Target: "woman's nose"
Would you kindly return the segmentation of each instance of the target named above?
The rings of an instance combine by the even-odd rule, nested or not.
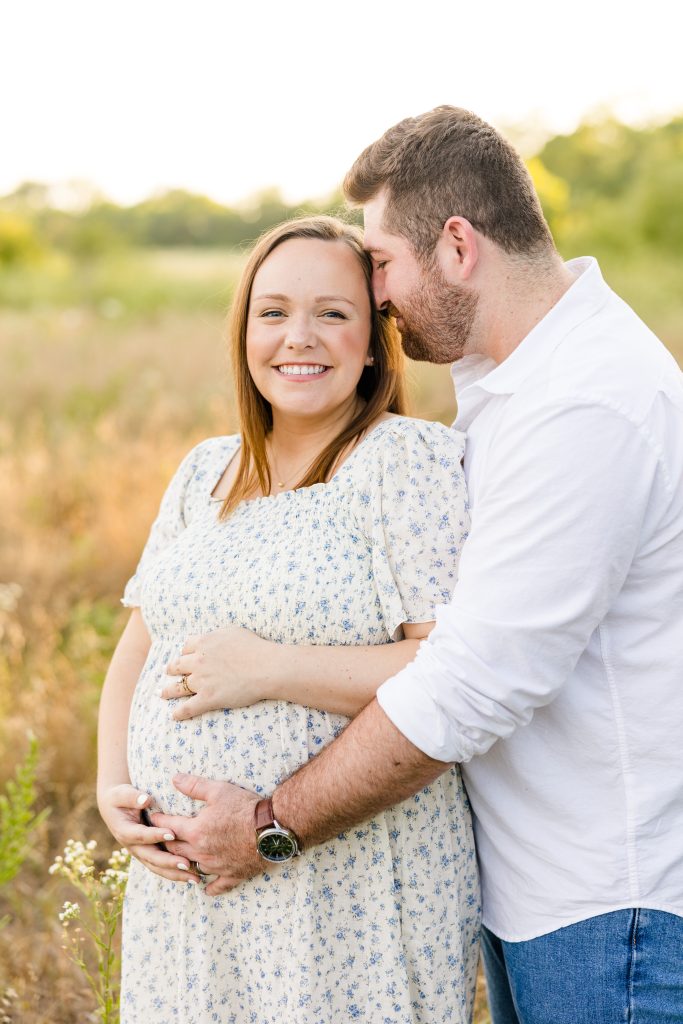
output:
[[[315,338],[310,323],[307,318],[300,318],[290,317],[287,322],[287,329],[285,341],[286,346],[293,349],[312,347],[315,343]]]

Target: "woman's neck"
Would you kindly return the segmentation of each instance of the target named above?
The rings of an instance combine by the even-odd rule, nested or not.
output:
[[[274,452],[284,473],[286,463],[305,460],[309,456],[311,461],[341,434],[358,413],[362,405],[362,400],[355,394],[346,404],[327,416],[319,418],[298,417],[273,409],[273,426],[268,439],[270,448]]]

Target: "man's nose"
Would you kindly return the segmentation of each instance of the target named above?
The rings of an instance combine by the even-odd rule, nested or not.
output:
[[[381,310],[387,308],[389,304],[389,298],[380,275],[376,270],[372,277],[372,288],[375,301],[377,308]]]

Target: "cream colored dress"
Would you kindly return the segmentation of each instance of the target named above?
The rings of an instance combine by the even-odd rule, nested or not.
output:
[[[280,643],[370,645],[399,639],[401,623],[433,620],[435,604],[448,601],[455,582],[459,554],[469,526],[462,468],[463,436],[439,425],[397,416],[378,425],[354,451],[329,483],[242,503],[227,521],[218,521],[219,504],[210,495],[240,443],[237,436],[204,441],[186,457],[168,488],[136,574],[125,589],[124,605],[140,606],[153,643],[134,695],[128,732],[131,783],[152,794],[158,810],[192,815],[199,807],[173,789],[171,776],[180,771],[234,782],[264,795],[332,740],[346,724],[345,718],[283,701],[264,701],[244,709],[214,711],[180,724],[171,718],[172,703],[159,698],[166,663],[180,652],[186,637],[234,623]],[[374,1024],[465,1024],[470,1021],[478,953],[479,891],[469,811],[457,768],[412,798],[282,866],[276,866],[221,897],[208,897],[203,887],[166,881],[134,861],[125,898],[121,1024],[339,1024],[357,1020]]]

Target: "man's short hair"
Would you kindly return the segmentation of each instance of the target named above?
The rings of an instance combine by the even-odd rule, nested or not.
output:
[[[422,261],[430,260],[444,224],[452,215],[463,216],[477,230],[510,254],[537,258],[553,249],[553,241],[530,176],[519,154],[493,127],[469,111],[451,106],[439,106],[433,110],[401,121],[363,151],[345,177],[343,188],[347,199],[356,204],[364,204],[386,188],[387,198],[384,220],[385,229],[406,238]]]

